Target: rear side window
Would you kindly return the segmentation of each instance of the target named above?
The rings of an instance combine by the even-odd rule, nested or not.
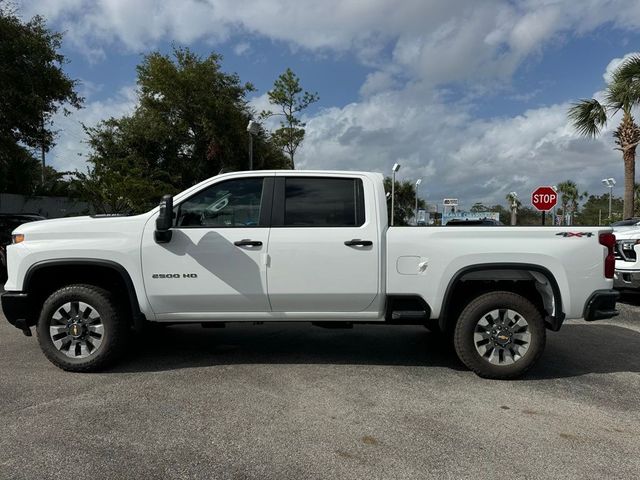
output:
[[[290,177],[285,179],[284,198],[284,213],[283,226],[290,227],[357,227],[363,225],[365,220],[364,209],[364,197],[361,179],[331,178]]]

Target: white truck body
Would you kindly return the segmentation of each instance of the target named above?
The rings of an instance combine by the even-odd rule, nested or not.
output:
[[[60,277],[85,265],[101,276],[104,268],[114,268],[125,278],[133,317],[153,322],[280,321],[420,323],[433,320],[445,329],[447,320],[478,292],[486,292],[491,281],[505,288],[523,281],[535,292],[548,329],[557,330],[565,318],[606,318],[616,314],[611,303],[613,279],[605,277],[605,265],[612,252],[601,240],[601,235],[610,235],[611,229],[592,227],[389,227],[382,175],[376,173],[320,171],[252,171],[217,175],[175,196],[173,203],[176,217],[167,242],[156,241],[156,223],[161,207],[137,216],[81,217],[33,222],[20,227],[14,231],[25,240],[8,247],[8,280],[5,285],[9,297],[35,296],[33,283],[41,270],[55,283],[56,268],[66,268]],[[314,183],[312,179],[343,179],[357,184],[356,214],[361,220],[353,225],[331,226],[287,225],[284,221],[284,184],[295,180]],[[266,218],[269,223],[227,226],[179,225],[180,208],[196,195],[233,180],[263,182],[260,223]],[[22,313],[13,300],[3,298],[3,306],[10,321],[23,330],[36,324],[38,315]],[[213,218],[226,208],[224,197],[208,207]],[[606,306],[593,305],[598,291],[607,297]],[[485,285],[479,291],[467,288],[477,283]],[[352,240],[370,242],[365,244],[345,245]],[[253,245],[237,245],[243,241],[258,242]]]
[[[616,255],[614,284],[615,288],[623,290],[636,290],[640,289],[640,256],[638,255],[640,251],[640,228],[635,227],[633,228],[623,228],[625,229],[614,228],[616,236]]]

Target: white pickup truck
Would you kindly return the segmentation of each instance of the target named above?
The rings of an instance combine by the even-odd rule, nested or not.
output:
[[[614,287],[621,290],[633,290],[638,291],[640,288],[640,255],[637,254],[640,249],[640,226],[626,227],[619,230],[615,227],[616,243],[615,253],[616,259],[614,281]]]
[[[251,171],[217,175],[173,197],[165,196],[159,207],[138,216],[82,217],[41,221],[22,225],[13,232],[13,244],[8,247],[8,277],[1,303],[7,320],[30,336],[32,326],[37,326],[38,341],[48,360],[68,371],[91,371],[106,367],[126,348],[128,335],[154,321],[168,324],[226,322],[306,321],[324,327],[347,327],[356,323],[424,325],[450,336],[461,361],[479,375],[491,378],[514,378],[530,368],[543,353],[547,329],[557,332],[566,318],[592,320],[614,317],[617,295],[613,287],[615,238],[610,228],[558,227],[389,227],[382,175],[373,173],[325,171]]]

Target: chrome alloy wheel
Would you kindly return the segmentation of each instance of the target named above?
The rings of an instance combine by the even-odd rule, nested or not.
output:
[[[484,314],[476,325],[474,333],[474,342],[477,352],[490,363],[496,365],[510,365],[521,359],[529,349],[531,341],[531,335],[527,321],[516,311],[509,309],[497,309]]]
[[[49,328],[51,340],[56,348],[70,358],[77,359],[85,358],[96,352],[101,345],[104,334],[104,326],[96,309],[88,304],[80,301],[72,301],[64,304],[56,310],[51,319],[51,323]]]

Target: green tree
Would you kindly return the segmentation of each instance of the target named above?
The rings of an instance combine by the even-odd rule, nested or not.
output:
[[[52,116],[62,108],[65,114],[69,113],[67,107],[80,108],[83,99],[76,93],[77,82],[66,75],[62,68],[66,61],[60,51],[62,35],[48,29],[44,20],[37,16],[24,23],[9,6],[7,2],[0,2],[0,191],[28,194],[33,193],[35,186],[41,182],[42,172],[33,151],[49,151],[54,144],[55,136],[51,123]]]
[[[575,215],[578,212],[579,202],[588,196],[587,192],[580,193],[577,184],[570,180],[566,180],[566,181],[558,183],[557,190],[560,194],[562,214],[566,222],[566,215],[569,215],[572,223]]]
[[[246,127],[253,114],[246,101],[246,94],[254,89],[250,83],[242,83],[237,75],[223,72],[220,65],[221,57],[215,53],[203,58],[185,48],[175,48],[170,56],[155,52],[145,56],[137,69],[138,104],[131,115],[104,121],[95,127],[86,129],[91,149],[89,157],[90,168],[85,172],[78,172],[74,188],[99,211],[143,211],[154,205],[162,194],[180,191],[220,172],[247,169],[249,156]],[[259,168],[284,168],[287,159],[262,131],[254,139],[254,164]]]
[[[601,224],[606,225],[621,219],[623,208],[623,201],[621,197],[612,196],[612,218],[608,219],[609,205],[609,193],[597,196],[595,195],[590,195],[584,204],[579,214],[576,218],[576,224],[597,226]]]
[[[414,220],[415,216],[416,195],[415,184],[410,181],[404,181],[400,182],[396,180],[395,184],[394,217],[394,222],[395,226],[407,226]],[[387,199],[387,210],[389,221],[391,221],[391,200],[390,196],[392,191],[392,181],[391,177],[385,177],[384,182],[385,191],[390,195]],[[418,199],[418,208],[422,209],[426,208],[426,203],[423,199]]]
[[[634,212],[635,160],[637,146],[640,141],[640,130],[632,115],[632,107],[640,105],[640,56],[633,56],[625,61],[614,71],[611,82],[607,85],[603,104],[595,99],[583,99],[573,105],[570,109],[568,115],[574,126],[580,134],[590,137],[596,137],[615,113],[623,111],[622,119],[613,134],[615,139],[616,149],[621,151],[623,156],[625,177],[624,202],[624,209],[623,216],[627,218],[632,216]]]
[[[289,67],[285,72],[278,77],[274,83],[273,89],[268,92],[268,97],[271,104],[277,107],[277,111],[263,111],[260,116],[263,120],[272,116],[281,116],[280,127],[273,132],[272,139],[289,157],[291,170],[295,168],[294,157],[297,150],[304,138],[306,125],[298,116],[310,105],[320,100],[318,94],[303,90],[299,79]]]
[[[470,212],[476,213],[489,211],[492,210],[481,202],[475,202],[470,209]]]
[[[504,206],[498,204],[489,208],[489,211],[495,212],[499,213],[499,219],[503,224],[508,225],[510,224],[510,219],[511,215],[510,206],[509,208],[505,208]]]

